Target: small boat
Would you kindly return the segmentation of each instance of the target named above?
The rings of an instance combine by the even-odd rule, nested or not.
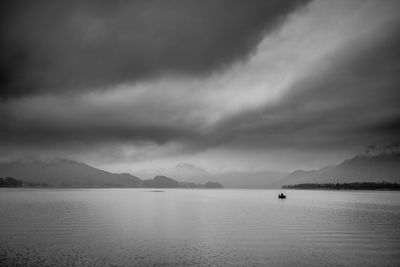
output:
[[[285,195],[282,193],[278,195],[278,198],[281,199],[286,199],[286,195]]]

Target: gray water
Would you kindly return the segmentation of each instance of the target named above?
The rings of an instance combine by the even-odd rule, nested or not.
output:
[[[318,191],[287,190],[287,200],[277,199],[278,190],[222,190],[168,189],[157,191],[146,189],[0,189],[0,265],[61,266],[357,266],[400,266],[400,192]]]

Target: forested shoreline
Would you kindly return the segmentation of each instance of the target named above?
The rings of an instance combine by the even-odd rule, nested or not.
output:
[[[291,185],[285,185],[281,187],[284,189],[320,189],[343,190],[400,190],[400,184],[396,183],[382,182],[354,182],[352,183],[321,183],[323,184],[317,183],[306,183]]]

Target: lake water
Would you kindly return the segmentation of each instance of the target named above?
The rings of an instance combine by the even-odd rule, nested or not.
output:
[[[61,266],[400,266],[400,192],[318,191],[286,190],[287,200],[278,200],[278,190],[229,190],[165,189],[160,191],[148,189],[16,189],[0,189],[0,265]]]

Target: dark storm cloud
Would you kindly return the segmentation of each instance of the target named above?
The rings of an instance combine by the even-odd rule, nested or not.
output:
[[[41,123],[38,121],[22,121],[23,125],[21,128],[20,122],[9,124],[5,123],[0,134],[1,139],[0,144],[27,145],[31,144],[42,145],[57,144],[61,146],[68,145],[68,143],[75,142],[92,145],[117,142],[150,141],[161,145],[169,141],[190,138],[195,138],[195,133],[187,129],[175,126],[155,125],[115,125],[96,123],[95,119],[85,125],[75,124],[77,125],[67,125],[63,122],[51,121],[46,121],[46,123]],[[100,117],[97,122],[101,121]]]
[[[197,139],[196,132],[186,125],[180,125],[176,123],[169,122],[167,118],[161,118],[156,121],[150,121],[154,115],[148,110],[142,111],[149,114],[142,114],[140,119],[135,119],[131,113],[136,113],[144,107],[142,106],[137,109],[126,110],[114,107],[111,115],[109,111],[105,111],[100,107],[92,107],[88,110],[81,106],[85,105],[84,101],[67,106],[69,101],[61,101],[55,100],[53,104],[43,104],[39,107],[40,111],[37,110],[37,103],[25,102],[17,107],[0,107],[0,121],[1,125],[0,138],[0,145],[28,146],[31,144],[47,146],[54,144],[61,147],[67,146],[72,143],[79,143],[89,145],[99,145],[107,143],[134,142],[152,142],[161,145],[173,140],[177,141],[185,139]],[[56,107],[57,103],[62,103],[60,107]],[[48,99],[47,102],[53,101]]]
[[[220,132],[220,141],[247,147],[289,147],[325,149],[364,146],[376,143],[398,143],[400,134],[400,34],[398,30],[400,23],[395,23],[370,36],[353,41],[325,58],[304,77],[295,83],[290,90],[273,105],[239,114],[219,125],[216,132]]]
[[[64,2],[56,7],[51,4],[25,4],[23,8],[8,6],[8,14],[2,9],[2,27],[1,52],[1,73],[2,93],[0,105],[0,157],[30,151],[34,154],[66,153],[74,156],[104,149],[105,158],[110,157],[107,149],[122,158],[131,153],[135,159],[150,151],[144,158],[167,157],[171,154],[187,155],[207,151],[238,151],[243,158],[254,153],[284,150],[330,153],[336,149],[347,152],[350,146],[362,147],[381,143],[400,144],[400,75],[400,44],[399,23],[390,20],[384,28],[380,22],[367,27],[353,26],[361,32],[344,31],[337,35],[342,39],[330,49],[323,50],[327,43],[311,45],[310,50],[323,51],[315,57],[303,48],[297,51],[297,27],[282,30],[287,35],[272,35],[264,41],[284,45],[284,49],[278,51],[274,45],[261,46],[254,58],[258,63],[251,66],[252,61],[221,75],[213,75],[204,79],[176,79],[175,74],[197,76],[206,74],[245,58],[255,49],[259,40],[283,21],[293,6],[274,4],[271,18],[265,18],[262,5],[268,1],[253,2],[249,7],[247,1],[233,2],[224,10],[220,1],[206,2],[170,2],[173,8],[163,2],[107,2],[103,5],[86,2]],[[268,93],[280,76],[279,64],[285,64],[286,58],[295,62],[288,75],[290,84],[278,85],[278,90],[287,90],[274,102]],[[95,87],[102,88],[130,81],[139,82],[132,85],[119,85],[113,90],[102,92],[87,92]],[[304,52],[313,57],[310,61],[290,55]],[[302,21],[312,14],[304,13],[287,25]],[[174,75],[156,80],[138,81],[168,74]],[[267,75],[265,84],[261,78],[253,83],[260,73]],[[307,40],[326,40],[304,35]],[[247,88],[255,94],[245,95]],[[264,100],[269,102],[260,108]]]
[[[181,98],[174,98],[170,101],[161,102],[146,95],[145,101],[131,102],[134,97],[125,102],[115,101],[120,105],[105,107],[109,100],[101,100],[104,96],[91,100],[92,95],[78,101],[75,95],[70,102],[64,97],[37,97],[37,102],[31,99],[16,99],[7,101],[6,105],[0,106],[0,123],[2,127],[0,134],[0,144],[4,147],[19,147],[35,145],[43,149],[53,146],[63,150],[74,144],[85,146],[95,146],[104,144],[121,143],[149,142],[162,146],[172,142],[182,143],[187,152],[202,151],[208,148],[225,147],[242,147],[247,149],[290,148],[327,150],[352,146],[363,146],[378,143],[399,143],[400,129],[400,75],[400,35],[394,26],[385,30],[351,42],[341,47],[333,53],[324,57],[301,78],[293,83],[292,88],[275,103],[256,110],[241,112],[230,118],[226,118],[205,130],[195,126],[200,123],[191,120],[188,113],[197,107],[192,103],[182,104]]]
[[[39,92],[55,93],[108,88],[116,84],[131,82],[169,74],[190,75],[204,75],[246,58],[256,47],[265,34],[272,31],[285,20],[287,15],[309,2],[304,0],[282,1],[270,1],[262,0],[246,1],[238,0],[126,1],[119,0],[107,1],[12,1],[1,1],[0,38],[0,76],[1,98],[31,94]]]

